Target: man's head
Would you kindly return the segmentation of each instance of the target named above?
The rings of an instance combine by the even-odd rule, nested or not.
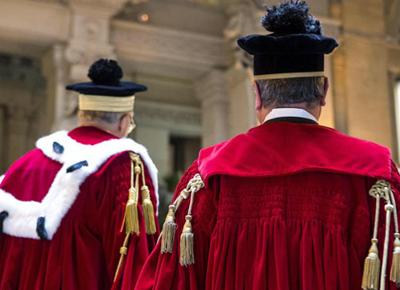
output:
[[[278,107],[290,107],[306,109],[318,118],[322,107],[325,103],[325,99],[328,87],[328,81],[324,75],[324,55],[332,52],[338,45],[335,39],[322,35],[322,29],[319,21],[309,13],[309,7],[305,1],[295,0],[289,0],[279,5],[268,8],[261,22],[263,26],[270,34],[264,35],[254,34],[241,37],[237,44],[249,54],[254,56],[254,75],[257,98],[257,111],[259,122],[263,121],[262,117],[272,109]]]
[[[134,129],[136,125],[135,124],[133,116],[133,111],[124,113],[118,112],[108,112],[94,111],[80,110],[78,114],[79,124],[81,126],[93,126],[101,129],[110,133],[115,136],[120,138],[128,136]]]
[[[145,86],[131,82],[121,81],[124,72],[115,60],[103,59],[99,59],[89,68],[88,76],[92,82],[79,83],[67,86],[68,90],[78,91],[79,95],[79,126],[94,126],[106,131],[120,138],[128,136],[131,131],[135,128],[133,112],[136,92],[142,92],[148,90]]]
[[[262,123],[269,112],[275,108],[300,108],[308,111],[318,119],[320,116],[322,107],[326,104],[326,97],[329,85],[328,79],[325,77],[308,77],[306,78],[297,78],[281,79],[261,80],[255,81],[256,103],[256,112],[258,121]]]

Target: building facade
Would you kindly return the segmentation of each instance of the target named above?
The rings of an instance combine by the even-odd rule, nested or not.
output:
[[[145,84],[149,87],[149,91],[137,97],[136,120],[138,125],[133,137],[148,148],[160,170],[161,184],[173,186],[177,174],[193,161],[199,148],[222,141],[255,125],[253,92],[246,65],[250,59],[237,48],[235,41],[239,36],[250,33],[265,33],[258,24],[263,12],[263,4],[272,5],[277,1],[239,0],[0,0],[0,172],[4,172],[10,163],[32,147],[36,139],[52,130],[73,128],[76,122],[77,97],[64,90],[65,84],[85,80],[88,66],[99,57],[117,57],[125,71],[125,78]],[[332,83],[322,120],[323,124],[355,136],[377,142],[392,148],[395,158],[399,157],[400,111],[400,2],[396,0],[309,0],[313,14],[321,19],[326,34],[336,37],[342,45],[327,61],[326,73]]]

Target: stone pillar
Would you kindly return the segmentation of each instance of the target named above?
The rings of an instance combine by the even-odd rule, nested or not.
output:
[[[11,129],[8,133],[8,152],[6,160],[6,164],[10,164],[18,158],[28,150],[26,142],[26,137],[28,134],[28,126],[27,113],[26,109],[19,106],[9,106],[10,113],[9,115],[8,124]],[[26,93],[24,97],[30,98]]]
[[[323,109],[321,117],[319,121],[322,125],[334,128],[336,126],[335,119],[335,102],[337,97],[336,92],[334,86],[337,80],[336,80],[334,72],[334,59],[337,49],[334,53],[325,57],[325,76],[328,77],[330,85],[327,96],[326,101],[326,105]],[[339,22],[332,19],[326,18],[322,18],[322,23],[324,34],[336,38],[340,43],[339,34]]]
[[[391,93],[389,92],[388,51],[386,43],[385,12],[385,0],[353,0],[343,2],[342,17],[343,21],[345,72],[345,86],[347,97],[347,121],[348,133],[355,136],[377,142],[389,146],[394,146],[392,115],[390,109],[392,106]]]
[[[6,152],[7,143],[6,145],[7,140],[6,133],[6,113],[5,106],[0,106],[0,141],[0,176],[4,173],[7,168],[6,167]]]
[[[197,98],[201,101],[202,111],[202,130],[203,134],[202,139],[203,146],[207,146],[212,145],[227,139],[229,134],[228,113],[228,94],[226,86],[226,80],[224,72],[215,69],[213,70],[195,84]]]
[[[53,129],[70,129],[76,126],[77,122],[76,117],[77,101],[76,94],[65,91],[65,85],[74,82],[87,81],[87,71],[92,62],[101,57],[115,58],[114,48],[110,41],[111,19],[122,6],[126,0],[107,1],[105,0],[71,0],[69,2],[71,23],[69,40],[65,48],[60,45],[56,45],[48,54],[44,59],[44,67],[47,68],[47,75],[50,80],[50,84],[48,88],[49,104],[54,110],[53,121]]]
[[[102,0],[70,0],[71,20],[71,25],[70,38],[66,52],[66,57],[70,64],[70,70],[69,79],[78,81],[86,79],[87,70],[89,65],[98,58],[103,57],[115,57],[113,45],[110,42],[110,32],[111,26],[110,24],[112,16],[121,8],[125,0],[108,1]]]
[[[151,127],[143,125],[138,125],[134,133],[136,141],[144,145],[147,149],[152,159],[156,165],[159,171],[159,178],[161,183],[163,183],[163,179],[171,173],[169,166],[171,163],[169,152],[169,133],[167,129],[161,128]]]
[[[66,67],[67,63],[65,57],[65,47],[60,44],[56,44],[46,52],[42,59],[42,69],[47,81],[46,92],[47,98],[46,105],[48,114],[46,118],[47,124],[52,124],[51,128],[53,131],[61,129],[67,129],[63,123],[66,118],[68,118],[70,113],[67,107],[69,103],[66,99],[66,92],[65,88],[66,82]]]
[[[229,122],[230,128],[229,135],[232,136],[245,132],[256,125],[255,104],[255,95],[252,88],[252,83],[248,74],[242,69],[238,69],[233,67],[227,71],[227,82],[230,102],[229,105]]]
[[[252,87],[252,83],[249,74],[252,70],[253,62],[253,58],[238,47],[236,43],[238,38],[244,35],[255,33],[265,33],[265,29],[260,25],[259,20],[264,12],[261,1],[253,1],[247,0],[240,3],[233,2],[228,8],[227,13],[229,17],[228,24],[224,31],[224,37],[228,44],[232,47],[232,51],[234,58],[234,62],[226,73],[227,84],[229,99],[229,137],[245,132],[256,125],[255,108],[255,96]]]

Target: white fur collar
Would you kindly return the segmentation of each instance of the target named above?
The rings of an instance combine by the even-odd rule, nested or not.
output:
[[[63,218],[73,204],[79,194],[80,186],[88,176],[95,172],[113,155],[126,151],[131,151],[140,155],[146,165],[153,183],[157,199],[157,208],[159,203],[158,192],[158,172],[145,147],[130,139],[116,139],[105,141],[95,145],[85,145],[77,142],[68,136],[67,131],[60,131],[38,140],[36,146],[48,157],[64,165],[57,174],[47,194],[41,202],[28,201],[28,202],[18,200],[11,194],[0,189],[0,212],[5,211],[8,213],[8,217],[4,219],[3,228],[4,233],[12,236],[36,239],[40,238],[37,232],[38,219],[45,218],[43,228],[47,233],[47,238],[52,239],[58,228]],[[82,161],[87,161],[87,165],[67,174],[67,168]]]

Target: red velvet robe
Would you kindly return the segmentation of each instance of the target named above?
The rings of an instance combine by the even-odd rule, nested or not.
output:
[[[81,186],[79,195],[63,219],[52,240],[48,241],[14,237],[0,233],[0,290],[36,290],[119,289],[133,289],[139,273],[148,255],[155,245],[156,236],[145,235],[144,222],[141,220],[141,234],[132,236],[122,273],[113,286],[113,280],[119,257],[119,250],[123,243],[125,233],[120,231],[123,219],[130,183],[130,159],[127,152],[110,157],[98,171],[88,177]],[[20,201],[41,201],[49,189],[57,172],[61,168],[61,164],[48,158],[38,149],[34,149],[15,162],[8,170],[0,188],[11,193]],[[93,127],[80,127],[68,133],[71,138],[83,144],[96,144],[116,137]],[[152,202],[156,199],[151,179],[146,171],[147,184],[150,188]]]
[[[399,175],[387,149],[372,143],[349,137],[329,128],[312,124],[298,124],[286,122],[266,123],[228,141],[201,151],[199,157],[187,171],[177,187],[175,198],[195,173],[200,173],[206,187],[196,194],[192,220],[194,239],[195,265],[183,268],[179,263],[179,241],[189,201],[184,202],[176,213],[177,232],[172,254],[160,254],[160,242],[151,254],[142,271],[135,289],[140,290],[223,290],[251,290],[255,289],[282,290],[347,290],[361,289],[361,280],[364,260],[367,255],[372,235],[374,207],[375,201],[367,192],[379,177],[392,182],[398,202]],[[380,249],[383,244],[384,227],[382,223],[379,229]],[[380,220],[384,222],[384,212]],[[391,244],[394,238],[390,235]]]

